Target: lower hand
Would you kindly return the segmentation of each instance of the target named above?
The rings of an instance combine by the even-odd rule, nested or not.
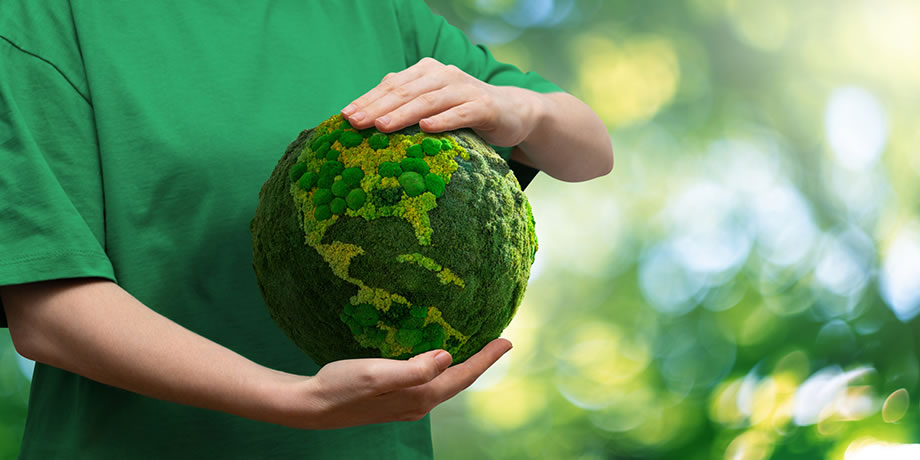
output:
[[[452,65],[445,65],[432,58],[425,58],[403,71],[389,74],[374,88],[351,103],[342,110],[342,114],[355,128],[364,129],[374,126],[381,132],[392,132],[417,123],[424,132],[440,132],[469,127],[489,143],[500,146],[514,146],[523,142],[537,124],[541,100],[536,92],[516,87],[491,85],[475,78]]]
[[[413,357],[406,361],[380,358],[340,360],[327,364],[313,377],[306,381],[306,388],[312,408],[309,420],[301,420],[300,424],[309,424],[309,429],[331,429],[386,422],[420,420],[436,406],[468,387],[506,352],[512,347],[508,340],[500,338],[492,341],[479,352],[464,362],[449,368],[452,357],[444,350],[433,350]]]

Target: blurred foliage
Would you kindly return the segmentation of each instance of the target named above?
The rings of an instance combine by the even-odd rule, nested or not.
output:
[[[616,157],[614,172],[604,178],[579,184],[560,183],[542,173],[528,188],[541,245],[524,302],[506,334],[515,348],[465,392],[435,409],[431,417],[438,459],[608,459],[833,459],[920,458],[920,429],[918,343],[920,303],[920,100],[920,4],[912,0],[815,0],[810,2],[745,0],[428,0],[429,5],[501,59],[544,76],[586,101],[608,124]],[[14,458],[23,427],[28,393],[28,363],[15,355],[6,331],[0,337],[0,458]]]
[[[920,3],[910,0],[872,1],[710,0],[666,1],[536,0],[428,0],[430,6],[502,60],[547,77],[589,104],[607,122],[617,162],[609,177],[572,185],[541,175],[528,187],[541,245],[524,302],[505,335],[515,344],[511,353],[469,389],[432,412],[437,458],[560,458],[801,459],[920,458],[920,427],[918,346],[914,338],[920,323],[920,167],[917,86],[920,74]]]

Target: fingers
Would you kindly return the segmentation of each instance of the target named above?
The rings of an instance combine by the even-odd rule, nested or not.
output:
[[[376,125],[378,129],[382,128],[393,131],[417,122],[418,119],[402,126],[396,127],[402,121],[390,122],[398,120],[394,111],[406,105],[415,103],[416,105],[434,102],[430,99],[436,95],[440,98],[447,83],[440,79],[422,77],[406,83],[402,86],[395,87],[361,110],[365,115],[362,119],[362,123],[356,126],[361,129],[365,126]]]
[[[436,405],[451,398],[474,383],[477,378],[481,375],[508,351],[512,348],[511,342],[503,338],[498,338],[486,345],[482,350],[465,361],[448,369],[426,385],[428,391],[433,394],[432,398],[436,401]]]
[[[373,377],[373,390],[378,394],[384,393],[425,384],[431,381],[443,373],[451,363],[452,359],[449,353],[443,350],[433,350],[413,357],[407,361],[391,360],[377,360],[366,369],[367,374]]]
[[[398,421],[415,421],[421,419],[435,407],[468,387],[483,373],[511,348],[511,343],[505,339],[497,339],[491,342],[478,353],[464,362],[446,370],[429,382],[420,385],[381,395],[374,399],[374,404],[382,413],[393,414]]]
[[[417,78],[419,71],[416,66],[412,66],[398,73],[390,73],[386,75],[378,85],[352,102],[341,110],[342,115],[346,118],[354,125],[359,125],[366,124],[367,117],[363,109],[384,95],[403,85],[408,82]]]
[[[336,361],[325,365],[310,382],[311,394],[317,399],[318,413],[326,428],[334,428],[395,421],[413,421],[421,419],[436,406],[468,387],[487,369],[512,347],[507,339],[496,339],[463,363],[448,369],[451,362],[450,354],[443,350],[433,350],[413,357],[407,361],[384,359],[360,359]]]
[[[423,131],[430,132],[440,132],[469,127],[488,132],[494,129],[495,117],[494,111],[489,109],[483,100],[476,99],[451,107],[446,110],[431,112],[429,117],[421,118],[418,123]]]
[[[448,111],[457,106],[466,104],[474,90],[467,87],[446,87],[438,90],[422,94],[383,116],[377,119],[376,128],[382,132],[392,132],[420,122],[421,119]],[[478,114],[469,114],[473,117]]]
[[[373,124],[377,116],[369,116],[365,109],[380,98],[395,91],[408,83],[417,79],[423,75],[432,71],[432,69],[443,65],[431,58],[423,58],[419,62],[400,72],[387,74],[378,85],[342,109],[341,113],[356,128],[363,129]]]
[[[419,123],[422,119],[436,115],[444,115],[430,120],[426,123],[433,132],[437,132],[466,127],[480,128],[494,125],[497,111],[491,100],[494,96],[487,85],[452,65],[444,65],[432,58],[427,58],[399,73],[389,74],[374,88],[344,108],[341,112],[356,129],[366,129],[372,126],[383,132],[392,132]],[[455,112],[447,111],[459,106]]]

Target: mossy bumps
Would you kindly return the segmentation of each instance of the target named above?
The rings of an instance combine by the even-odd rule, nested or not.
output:
[[[417,126],[389,134],[353,128],[337,114],[315,128],[302,132],[289,146],[260,192],[258,209],[250,225],[253,238],[253,266],[270,314],[283,331],[319,365],[346,358],[379,357],[404,359],[439,347],[450,351],[456,364],[462,362],[500,334],[512,319],[523,295],[537,246],[534,223],[527,199],[504,160],[470,130],[433,134],[421,132]]]

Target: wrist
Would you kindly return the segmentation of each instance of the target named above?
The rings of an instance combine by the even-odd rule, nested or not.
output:
[[[250,412],[241,416],[275,424],[304,429],[316,429],[311,424],[316,421],[315,415],[318,411],[317,399],[312,396],[310,381],[312,377],[291,374],[266,368],[268,375],[254,386],[255,395],[252,400],[257,402],[254,407],[249,408]]]
[[[528,151],[530,145],[539,142],[540,133],[545,130],[545,126],[551,115],[552,111],[552,101],[543,94],[530,90],[524,89],[520,89],[524,100],[517,106],[521,107],[522,112],[519,119],[522,120],[524,135],[518,145],[524,152]]]

